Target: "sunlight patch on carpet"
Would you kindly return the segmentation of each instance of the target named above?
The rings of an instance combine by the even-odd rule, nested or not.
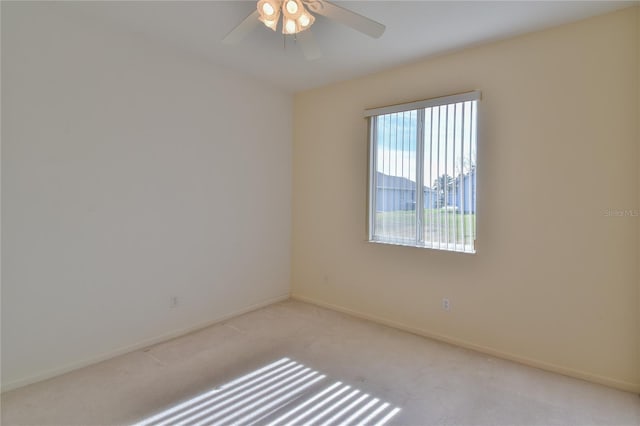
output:
[[[272,363],[171,407],[139,422],[135,426],[202,425],[251,425],[256,424],[273,426],[316,425],[369,425],[382,426],[398,414],[400,408],[372,396],[339,381],[332,382],[323,374],[288,358],[283,358]]]

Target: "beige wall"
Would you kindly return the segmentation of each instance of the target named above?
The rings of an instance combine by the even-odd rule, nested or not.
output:
[[[606,209],[638,209],[638,36],[637,9],[628,10],[427,60],[374,75],[298,94],[294,106],[294,149],[292,286],[294,296],[470,347],[626,389],[640,391],[639,338],[638,217],[607,218]],[[468,255],[367,243],[365,230],[367,170],[366,122],[362,117],[363,109],[473,90],[481,90],[478,199],[478,254]],[[444,312],[440,307],[443,296],[451,299],[451,312]]]
[[[179,51],[89,19],[74,10],[76,3],[2,3],[2,386],[5,390],[157,341],[288,296],[290,277],[292,96],[238,76]],[[171,309],[170,298],[178,296],[178,306]]]

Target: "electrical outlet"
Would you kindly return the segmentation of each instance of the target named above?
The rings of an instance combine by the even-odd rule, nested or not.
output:
[[[443,310],[448,311],[450,311],[451,305],[450,307],[450,302],[448,298],[443,298],[442,301],[442,306]]]
[[[172,296],[170,299],[170,306],[172,309],[177,307],[179,302],[178,297],[176,296]]]

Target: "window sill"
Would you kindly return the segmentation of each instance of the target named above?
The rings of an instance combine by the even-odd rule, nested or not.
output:
[[[460,244],[454,245],[455,244],[443,245],[429,245],[431,244],[417,245],[413,242],[391,241],[386,241],[380,240],[370,239],[365,242],[376,244],[407,247],[422,249],[430,249],[445,252],[449,252],[465,254],[476,254],[477,251],[474,249],[472,245],[464,245]]]

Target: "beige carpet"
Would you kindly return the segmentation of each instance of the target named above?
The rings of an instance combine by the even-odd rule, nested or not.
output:
[[[287,301],[247,314],[172,341],[134,352],[46,381],[2,394],[2,424],[102,425],[139,423],[144,424],[371,424],[406,425],[640,425],[640,396],[531,368],[430,340],[299,302]]]

